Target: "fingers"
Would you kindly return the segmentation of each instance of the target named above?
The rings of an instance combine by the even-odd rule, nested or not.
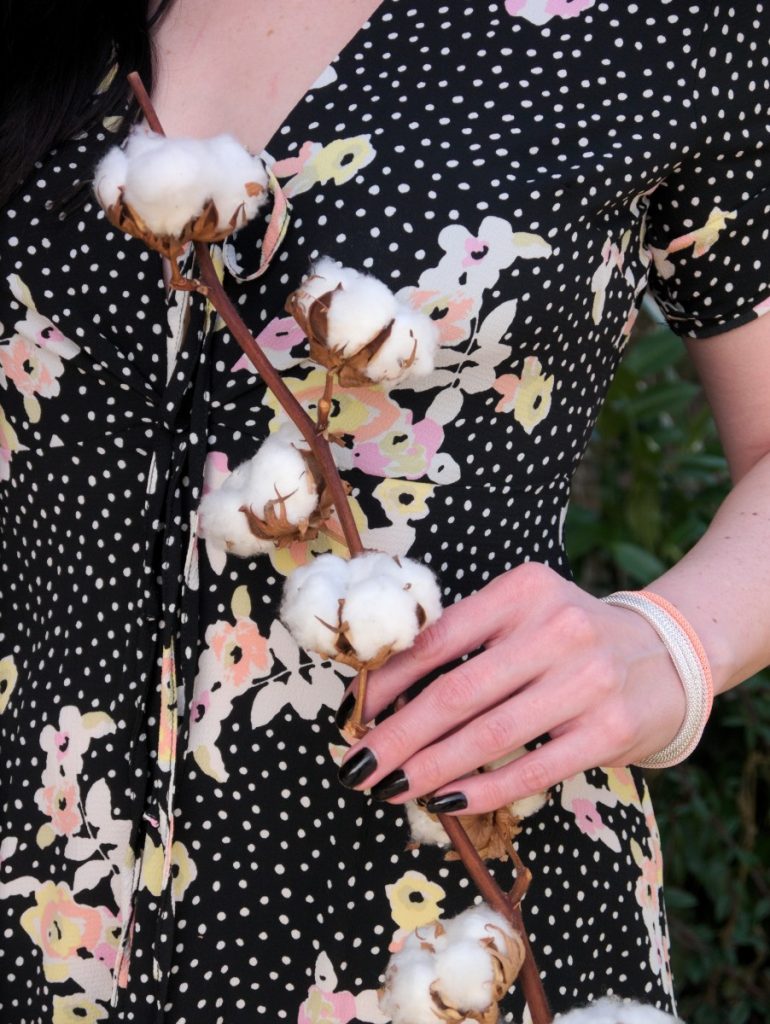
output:
[[[582,771],[595,766],[591,751],[602,745],[602,736],[598,730],[594,733],[580,729],[575,729],[545,743],[533,751],[528,752],[516,760],[492,772],[468,776],[449,786],[442,787],[428,803],[428,809],[434,812],[476,814],[495,810],[527,797],[547,790]]]
[[[425,746],[412,756],[403,761],[391,757],[389,748],[384,746],[385,755],[377,758],[377,768],[373,770],[366,784],[373,786],[374,796],[400,803],[423,795],[447,792],[457,788],[456,781],[473,772],[482,765],[508,758],[510,753],[555,727],[578,716],[583,706],[583,700],[571,676],[563,675],[558,678],[537,681],[509,699],[492,707],[451,734]],[[489,779],[498,776],[495,770],[489,773]]]
[[[453,733],[472,719],[478,719],[471,730],[488,746],[496,736],[496,751],[490,756],[496,756],[510,749],[510,741],[506,746],[504,740],[511,723],[499,720],[495,714],[485,714],[540,674],[547,665],[548,655],[536,638],[518,638],[515,646],[511,641],[480,653],[439,677],[398,711],[378,724],[345,758],[347,764],[363,746],[370,750],[379,767],[378,778],[405,764],[416,753]],[[467,760],[477,759],[467,770],[478,767],[478,751],[485,747],[477,745],[475,754],[467,753]],[[453,776],[444,776],[436,785]]]
[[[437,669],[486,645],[493,646],[499,637],[515,630],[522,617],[523,607],[532,596],[532,586],[526,581],[545,567],[528,565],[519,567],[494,580],[480,591],[445,609],[440,619],[420,634],[412,648],[391,658],[384,667],[370,675],[364,709],[364,720],[371,721],[389,707],[402,692]]]

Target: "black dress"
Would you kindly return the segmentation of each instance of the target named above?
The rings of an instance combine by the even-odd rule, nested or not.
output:
[[[343,790],[335,779],[342,743],[332,721],[347,674],[297,649],[276,616],[285,573],[331,543],[328,538],[251,560],[226,556],[195,536],[200,495],[248,457],[284,416],[213,311],[197,296],[165,295],[159,257],[112,229],[92,199],[62,220],[49,202],[91,175],[98,157],[127,127],[117,118],[52,152],[1,216],[0,389],[0,748],[2,752],[0,1015],[4,1024],[65,1024],[106,1021],[229,1024],[265,1019],[313,1024],[380,1020],[375,993],[391,947],[407,928],[467,906],[475,895],[463,869],[435,847],[410,848],[404,811]],[[442,345],[434,375],[388,393],[376,386],[337,392],[332,426],[347,439],[338,456],[367,545],[424,559],[440,575],[447,604],[524,559],[570,574],[561,538],[571,479],[649,283],[676,331],[695,338],[718,334],[770,309],[768,253],[768,9],[766,4],[517,0],[442,4],[385,0],[273,136],[264,155],[292,206],[287,232],[266,271],[257,278],[264,219],[215,250],[228,292],[297,397],[312,408],[324,381],[282,305],[316,256],[326,254],[381,278],[440,324]],[[644,782],[635,770],[598,770],[567,780],[527,822],[518,847],[535,876],[526,914],[554,1011],[609,991],[672,1007],[657,830]],[[514,989],[507,1010],[521,1020],[521,995]]]

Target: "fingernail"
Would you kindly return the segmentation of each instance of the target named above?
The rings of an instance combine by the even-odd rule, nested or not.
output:
[[[351,692],[346,695],[339,706],[335,716],[335,721],[338,728],[341,729],[346,725],[355,704],[355,695]]]
[[[371,775],[377,769],[377,761],[373,752],[366,747],[357,752],[340,768],[338,777],[341,784],[349,788],[354,788]]]
[[[431,799],[427,802],[427,810],[432,814],[448,813],[467,809],[468,803],[466,796],[460,792],[451,792]]]
[[[385,800],[404,792],[409,788],[409,780],[402,770],[398,769],[386,776],[372,788],[371,792],[374,797],[381,800]]]

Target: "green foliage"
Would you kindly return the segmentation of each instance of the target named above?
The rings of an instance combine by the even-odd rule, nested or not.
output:
[[[700,749],[684,765],[649,776],[664,844],[667,901],[680,1014],[690,1024],[768,1024],[770,1017],[770,765],[770,672],[764,672],[719,699]],[[728,471],[709,411],[694,379],[682,342],[643,312],[638,333],[619,370],[573,490],[573,506],[567,521],[567,543],[578,583],[597,594],[643,586],[680,558],[701,536],[729,487]]]

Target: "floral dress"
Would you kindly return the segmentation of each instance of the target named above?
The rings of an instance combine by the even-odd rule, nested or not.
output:
[[[164,288],[159,257],[112,228],[91,196],[65,216],[55,204],[127,129],[120,113],[51,153],[1,214],[0,359],[0,906],[0,1017],[5,1024],[89,1024],[101,1021],[231,1024],[264,1019],[312,1024],[384,1021],[376,994],[389,954],[408,929],[466,907],[476,895],[462,867],[437,847],[412,844],[404,810],[340,788],[335,775],[344,747],[332,720],[350,673],[297,648],[277,616],[283,579],[319,551],[343,551],[339,528],[265,557],[239,560],[206,543],[197,533],[196,506],[286,418],[206,300]],[[571,480],[649,284],[675,330],[690,337],[713,336],[770,310],[768,247],[768,4],[516,0],[443,4],[385,0],[287,118],[262,155],[274,175],[276,252],[263,260],[264,218],[212,251],[226,288],[286,383],[309,410],[323,393],[324,371],[307,362],[304,337],[282,307],[314,258],[327,254],[380,278],[440,327],[441,345],[433,374],[389,391],[375,385],[337,391],[330,426],[344,438],[337,457],[366,546],[422,559],[436,570],[449,604],[521,561],[536,559],[569,576],[562,536]],[[524,911],[554,1011],[609,992],[672,1008],[657,829],[644,781],[634,769],[597,769],[566,780],[525,824],[517,845],[534,878]],[[515,987],[504,1010],[517,1022],[526,1012]],[[501,883],[510,884],[510,865],[494,862]]]

